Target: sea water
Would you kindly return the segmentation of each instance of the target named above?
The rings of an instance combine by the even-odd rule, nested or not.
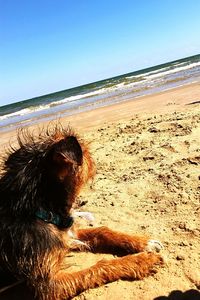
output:
[[[90,110],[103,106],[124,101],[159,92],[198,81],[200,80],[200,55],[194,55],[196,56],[189,57],[171,62],[140,70],[92,83],[65,90],[34,98],[18,102],[0,107],[0,131],[6,131],[18,127],[31,124],[45,119],[48,120],[57,119],[64,116],[75,114],[79,112]]]

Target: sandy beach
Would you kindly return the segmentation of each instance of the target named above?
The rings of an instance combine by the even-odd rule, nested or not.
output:
[[[93,290],[87,291],[75,299],[100,300],[134,300],[189,299],[200,299],[200,239],[200,83],[195,83],[153,95],[147,96],[106,107],[60,119],[64,127],[69,124],[75,128],[85,140],[91,142],[91,151],[98,167],[96,177],[91,187],[87,187],[81,194],[79,200],[81,211],[88,211],[93,213],[95,218],[95,226],[106,225],[113,229],[131,234],[147,235],[162,242],[164,246],[162,253],[166,264],[153,276],[134,282],[118,281]],[[73,270],[78,270],[94,264],[98,259],[111,257],[106,255],[95,255],[87,253],[69,255],[69,259],[74,265]],[[4,153],[9,141],[15,144],[16,131],[0,133],[0,152]],[[175,291],[179,291],[174,299],[168,296]],[[83,226],[89,226],[85,221],[80,220]],[[199,298],[194,298],[191,293],[195,292]],[[188,295],[188,299],[182,297]],[[38,126],[34,125],[32,129]]]

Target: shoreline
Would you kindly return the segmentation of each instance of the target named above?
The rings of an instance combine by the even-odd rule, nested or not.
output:
[[[171,112],[177,110],[183,110],[187,104],[197,101],[200,101],[200,82],[197,82],[189,84],[185,85],[149,95],[142,96],[137,98],[131,98],[122,102],[112,104],[86,111],[82,112],[78,112],[72,115],[63,117],[61,116],[51,120],[38,119],[38,122],[33,124],[24,126],[32,130],[39,127],[46,127],[50,123],[58,121],[64,126],[71,126],[83,133],[85,129],[90,130],[93,128],[114,122],[119,121],[130,118],[137,114],[154,113],[164,113]],[[1,139],[0,142],[0,150],[2,146],[3,146],[16,136],[17,128],[8,131],[4,131],[0,132]]]
[[[185,105],[189,104],[196,101],[200,101],[200,82],[196,82],[191,84],[185,85],[149,95],[142,96],[137,98],[131,98],[125,101],[98,108],[85,112],[81,112],[77,114],[70,116],[60,118],[60,121],[66,123],[67,120],[71,125],[81,130],[81,128],[86,128],[88,129],[92,127],[102,126],[104,124],[130,118],[131,117],[136,114],[143,113],[158,113],[162,112],[165,113],[170,112],[177,109],[184,109]]]

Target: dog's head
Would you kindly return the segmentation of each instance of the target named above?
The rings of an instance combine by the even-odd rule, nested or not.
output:
[[[64,129],[60,126],[48,128],[45,132],[41,131],[36,137],[26,131],[22,130],[18,135],[18,141],[19,147],[16,149],[12,149],[4,163],[4,174],[0,181],[0,192],[2,197],[12,209],[15,214],[25,213],[29,213],[42,207],[48,210],[52,210],[61,214],[68,213],[81,188],[87,181],[93,177],[95,168],[90,154],[87,145],[81,141],[77,137],[70,128]]]

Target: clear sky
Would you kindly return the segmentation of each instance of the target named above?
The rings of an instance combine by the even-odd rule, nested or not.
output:
[[[194,0],[72,0],[0,0],[0,106],[5,104],[22,100],[103,79],[162,63],[200,53],[200,0]]]

